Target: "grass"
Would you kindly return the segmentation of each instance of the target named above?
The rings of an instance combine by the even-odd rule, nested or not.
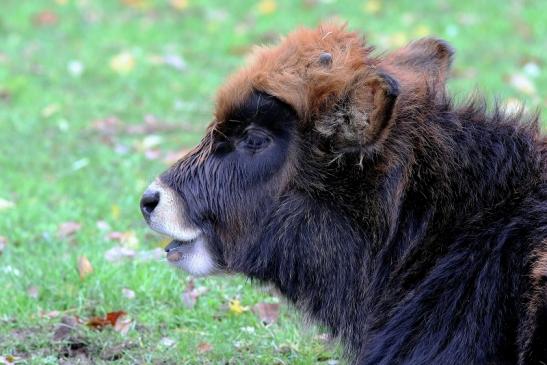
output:
[[[172,363],[288,364],[337,363],[340,351],[315,335],[322,330],[302,328],[299,316],[284,303],[277,323],[265,327],[250,310],[242,313],[226,309],[230,300],[238,299],[244,307],[279,300],[268,290],[262,290],[240,277],[198,279],[195,284],[209,289],[191,309],[184,307],[181,296],[190,278],[157,260],[144,261],[136,259],[112,263],[105,259],[105,252],[120,243],[108,237],[109,232],[125,232],[127,244],[137,251],[147,251],[164,245],[163,239],[148,232],[138,210],[139,197],[149,181],[167,167],[166,156],[196,144],[210,118],[214,92],[229,72],[238,67],[251,44],[266,43],[300,25],[316,25],[320,20],[337,16],[348,21],[352,29],[365,30],[380,50],[392,49],[414,38],[431,34],[448,40],[457,50],[450,89],[460,98],[478,86],[487,95],[511,102],[523,100],[529,109],[547,110],[547,99],[541,93],[547,84],[544,52],[547,45],[546,1],[424,1],[418,2],[264,1],[260,2],[178,1],[179,11],[167,1],[44,1],[3,0],[0,21],[0,233],[8,241],[0,257],[0,356],[14,356],[24,363],[51,364],[67,362]],[[125,336],[109,328],[99,332],[81,325],[62,341],[53,341],[54,332],[62,316],[77,316],[82,319],[122,308],[134,322]],[[68,238],[59,236],[59,224],[70,221],[78,222],[82,227]],[[76,258],[86,255],[95,271],[81,280]],[[104,127],[116,119],[120,128],[112,131]],[[134,300],[122,295],[125,287],[135,292]],[[59,316],[45,315],[58,310]]]

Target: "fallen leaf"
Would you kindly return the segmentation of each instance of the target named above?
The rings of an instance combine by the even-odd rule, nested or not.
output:
[[[126,335],[130,329],[133,323],[133,321],[126,315],[121,315],[123,316],[118,317],[116,321],[115,320],[114,330],[122,335]]]
[[[104,220],[100,220],[96,222],[96,226],[99,230],[104,231],[109,231],[111,228],[109,224],[105,221]]]
[[[376,14],[380,11],[382,6],[381,1],[377,0],[369,0],[364,3],[363,8],[364,11],[369,14]]]
[[[59,112],[61,107],[59,104],[55,103],[51,104],[50,104],[43,108],[41,112],[42,117],[47,118],[48,118]]]
[[[93,271],[93,268],[90,262],[86,256],[79,256],[77,262],[78,270],[80,277],[81,280],[83,280],[89,276]]]
[[[167,337],[163,337],[160,341],[160,344],[165,347],[170,347],[176,344],[176,341],[172,339]]]
[[[43,10],[33,16],[32,21],[34,25],[39,26],[51,26],[56,25],[58,21],[58,17],[56,13],[50,10]]]
[[[139,246],[139,241],[134,231],[130,231],[122,232],[114,231],[107,234],[107,239],[119,242],[122,246],[135,249]]]
[[[208,291],[208,288],[204,287],[195,287],[194,279],[190,279],[185,290],[181,296],[182,301],[184,305],[188,308],[193,308],[195,305],[199,297]]]
[[[91,129],[96,131],[103,135],[107,136],[111,136],[119,133],[122,127],[122,122],[117,118],[113,116],[110,116],[103,119],[94,120],[91,124]]]
[[[163,140],[161,136],[154,134],[144,137],[143,139],[140,143],[138,147],[140,148],[138,149],[144,150],[152,148],[157,146],[161,144]]]
[[[23,359],[20,357],[15,356],[11,355],[6,355],[8,356],[0,356],[0,364],[3,365],[13,365],[21,363]]]
[[[237,299],[232,299],[234,300],[230,300],[229,305],[228,307],[230,312],[237,315],[241,314],[244,312],[249,310],[249,307],[243,306],[241,304],[239,300]]]
[[[197,351],[202,354],[211,351],[213,348],[214,347],[210,344],[206,342],[202,342],[197,345]]]
[[[119,219],[121,215],[121,209],[118,205],[114,204],[111,207],[111,213],[114,220],[119,220]]]
[[[123,288],[122,290],[122,294],[125,298],[130,299],[134,299],[135,297],[136,296],[134,291],[130,289],[126,288]]]
[[[81,158],[83,159],[79,159],[73,162],[72,167],[72,171],[77,171],[89,165],[89,161],[90,162],[88,158]]]
[[[141,10],[144,10],[150,7],[151,5],[150,0],[122,0],[122,3],[127,6],[133,8]]]
[[[139,124],[127,124],[125,130],[126,133],[133,134],[145,134],[147,135],[152,134],[156,134],[159,132],[165,132],[174,131],[180,129],[180,125],[173,123],[168,123],[161,121],[155,116],[151,114],[146,114],[143,122]]]
[[[279,303],[259,303],[254,305],[252,309],[253,313],[257,315],[264,325],[270,325],[276,322],[279,316],[279,310],[280,306]]]
[[[258,12],[261,14],[265,15],[270,14],[275,12],[277,8],[277,4],[276,1],[272,0],[263,0],[259,2],[258,7]]]
[[[533,82],[523,74],[515,74],[510,77],[510,82],[511,86],[512,86],[519,91],[528,95],[534,95],[536,92],[536,88]]]
[[[30,286],[32,287],[27,288],[27,293],[29,297],[33,299],[37,299],[39,296],[39,288],[35,286]]]
[[[8,242],[6,237],[2,236],[0,236],[0,254],[1,256],[6,247]]]
[[[188,0],[170,0],[170,5],[177,10],[181,11],[185,10],[188,6],[189,5]]]
[[[110,63],[110,68],[115,72],[121,75],[124,75],[129,73],[134,69],[135,65],[135,60],[132,54],[128,52],[122,52],[111,58]]]
[[[115,327],[117,322],[121,317],[126,316],[127,313],[123,311],[115,311],[113,312],[109,312],[103,317],[93,317],[88,320],[86,324],[88,326],[95,329],[101,329],[106,326],[110,326]]]
[[[52,311],[44,312],[40,312],[39,316],[41,317],[39,318],[45,318],[49,319],[58,317],[61,313],[60,311],[54,310]]]
[[[60,324],[56,328],[53,335],[53,341],[61,341],[67,339],[74,331],[77,327],[79,323],[79,319],[74,316],[65,316],[61,319]]]
[[[162,249],[158,247],[150,250],[146,250],[140,251],[137,254],[137,260],[142,261],[146,261],[163,260],[165,256],[165,251]]]
[[[149,149],[144,152],[144,155],[147,160],[156,160],[160,158],[162,153],[160,149]]]
[[[180,56],[172,54],[169,54],[164,56],[162,60],[164,64],[173,68],[179,71],[182,71],[186,69],[187,65],[186,63]]]
[[[12,98],[12,94],[10,90],[6,89],[0,89],[0,101],[6,102],[10,102]]]
[[[135,257],[136,253],[136,251],[130,248],[125,247],[121,246],[116,246],[105,252],[104,256],[107,261],[112,262],[118,262],[124,259],[130,259]]]
[[[72,236],[81,229],[81,224],[77,222],[73,221],[70,221],[59,224],[57,232],[59,237],[62,239],[70,238]]]
[[[14,207],[15,205],[16,204],[12,202],[4,199],[0,198],[0,210],[3,210]]]
[[[419,25],[415,30],[415,32],[414,32],[417,37],[425,37],[431,34],[431,31],[429,27],[425,25]]]
[[[319,0],[303,0],[302,2],[304,6],[305,7],[310,9],[315,8],[318,4]]]

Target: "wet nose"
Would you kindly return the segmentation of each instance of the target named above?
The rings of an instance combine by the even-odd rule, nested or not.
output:
[[[148,221],[152,213],[159,203],[160,199],[160,195],[159,191],[149,188],[148,188],[144,193],[141,199],[140,204],[141,211],[144,217]]]

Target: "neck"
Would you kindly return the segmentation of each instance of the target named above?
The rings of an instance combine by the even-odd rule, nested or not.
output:
[[[389,310],[377,307],[383,303],[378,299],[387,294],[397,303],[396,299],[415,286],[445,253],[451,241],[461,233],[458,229],[486,207],[494,208],[522,179],[517,167],[508,164],[503,156],[516,153],[502,149],[498,145],[485,145],[485,131],[475,134],[461,132],[462,126],[456,119],[444,123],[412,127],[417,129],[411,132],[402,128],[386,146],[381,159],[359,167],[349,160],[338,166],[332,182],[323,180],[324,192],[312,196],[308,192],[296,193],[286,198],[270,219],[266,229],[241,257],[236,266],[236,270],[256,279],[274,283],[285,296],[312,317],[327,326],[355,352],[365,341],[366,329],[378,322],[378,312]],[[510,181],[502,186],[493,186],[492,181]],[[496,174],[514,174],[496,179]],[[513,145],[503,148],[517,148]]]

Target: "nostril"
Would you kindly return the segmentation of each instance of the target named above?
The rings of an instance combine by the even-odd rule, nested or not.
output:
[[[140,206],[143,214],[147,220],[152,213],[159,203],[160,199],[160,195],[158,191],[152,191],[146,190],[148,191],[145,191],[141,199]]]

